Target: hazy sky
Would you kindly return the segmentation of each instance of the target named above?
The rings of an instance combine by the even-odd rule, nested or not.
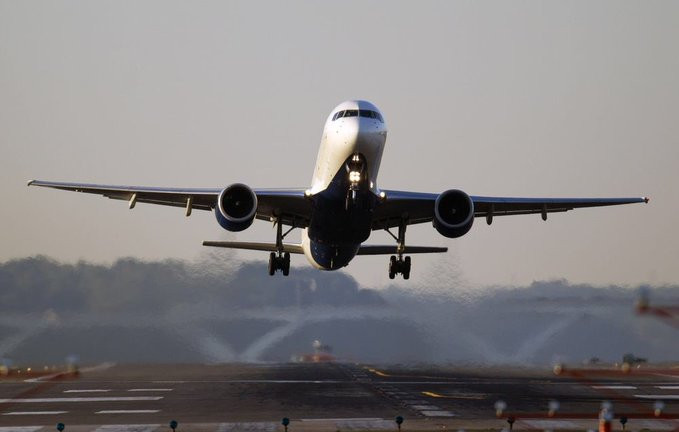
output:
[[[125,203],[87,195],[25,187],[29,179],[166,186],[216,187],[240,181],[255,187],[309,186],[324,120],[334,105],[358,97],[376,103],[384,114],[390,131],[379,177],[380,187],[436,192],[455,187],[477,195],[538,196],[651,196],[651,204],[555,214],[545,224],[538,216],[498,217],[490,228],[480,218],[467,236],[453,241],[442,237],[428,224],[409,229],[408,244],[448,245],[452,251],[444,257],[414,257],[412,279],[423,278],[434,269],[456,268],[471,284],[527,283],[535,279],[559,278],[594,283],[678,282],[679,278],[678,191],[679,127],[679,1],[471,2],[344,2],[0,1],[0,10],[0,260],[43,253],[64,261],[109,262],[120,256],[199,259],[204,250],[201,241],[223,239],[274,241],[274,231],[263,221],[236,236],[222,231],[211,213],[197,211],[187,220],[182,210],[140,204],[131,212]],[[370,287],[387,284],[387,257],[359,257],[345,271]],[[237,253],[238,258],[260,260],[265,273],[267,253]],[[390,242],[388,235],[377,232],[371,243]],[[307,265],[304,257],[295,257],[292,265]]]

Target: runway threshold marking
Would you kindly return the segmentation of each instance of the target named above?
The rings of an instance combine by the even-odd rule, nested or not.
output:
[[[486,395],[477,394],[459,395],[444,395],[434,392],[424,391],[420,394],[427,396],[435,398],[456,399],[460,399],[481,400],[486,399]]]
[[[138,397],[66,397],[44,398],[27,398],[5,399],[0,399],[0,403],[48,403],[57,402],[55,403],[64,402],[107,402],[130,401],[156,401],[164,398],[161,396],[142,396]]]
[[[12,412],[4,413],[3,415],[7,416],[12,415],[16,416],[17,415],[53,415],[64,414],[68,412],[69,411],[14,411]]]
[[[157,413],[161,411],[159,410],[152,410],[149,409],[145,410],[104,410],[96,411],[95,414],[136,414],[153,413]]]

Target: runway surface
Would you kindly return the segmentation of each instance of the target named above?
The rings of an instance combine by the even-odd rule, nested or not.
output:
[[[258,431],[281,431],[280,419],[290,417],[290,430],[396,430],[394,418],[399,415],[405,417],[404,430],[474,429],[503,428],[508,415],[516,418],[514,429],[557,430],[596,429],[598,413],[603,401],[609,401],[616,416],[629,416],[628,430],[679,430],[679,370],[675,368],[643,368],[627,374],[606,369],[566,370],[558,376],[548,370],[435,367],[388,367],[330,363],[322,364],[137,365],[131,366],[106,364],[83,370],[78,378],[46,377],[36,380],[0,380],[0,432],[29,432],[53,430],[58,422],[66,423],[68,431],[91,431],[104,432],[127,431],[146,432],[169,430],[168,424],[173,418],[180,423],[178,430],[230,432],[239,430]],[[495,404],[499,400],[506,402],[506,409],[496,418]],[[659,416],[654,416],[654,404],[660,400],[665,405]],[[549,416],[550,400],[553,408],[558,408]]]

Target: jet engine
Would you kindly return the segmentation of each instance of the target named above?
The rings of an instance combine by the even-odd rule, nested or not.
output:
[[[453,189],[445,191],[438,196],[435,202],[434,209],[433,225],[438,232],[442,235],[449,238],[455,238],[460,237],[467,233],[472,227],[474,219],[474,204],[469,195],[462,191]]]
[[[242,231],[248,228],[252,223],[255,217],[258,203],[256,194],[247,186],[243,184],[237,183],[227,187],[219,194],[215,209],[216,218],[221,227],[229,231]]]

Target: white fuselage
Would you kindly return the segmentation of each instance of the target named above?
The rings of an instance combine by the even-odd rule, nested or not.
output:
[[[372,193],[378,195],[377,177],[384,148],[387,134],[387,129],[380,111],[375,105],[366,101],[346,101],[334,108],[328,117],[324,126],[322,138],[309,192],[314,195],[326,190],[337,175],[345,171],[345,162],[353,155],[359,154],[364,156],[368,187]],[[302,246],[306,257],[313,266],[322,269],[328,268],[315,260],[310,250],[310,241],[307,228],[302,233]],[[341,113],[347,114],[338,118],[334,118]]]

